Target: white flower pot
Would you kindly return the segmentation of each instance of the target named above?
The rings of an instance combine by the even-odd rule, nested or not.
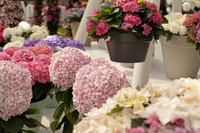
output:
[[[74,39],[75,37],[80,24],[80,22],[72,22],[74,23],[70,23],[71,31],[72,29],[72,35]],[[85,46],[90,46],[91,44],[92,39],[88,37],[87,37],[85,42],[84,45]]]
[[[105,40],[101,38],[101,39],[98,40],[98,48],[102,50],[107,50],[106,40],[105,42]]]
[[[32,103],[31,103],[29,108],[40,109],[40,110],[39,114],[27,115],[27,118],[31,118],[35,119],[40,122],[41,122],[41,121],[43,114],[46,104],[46,98],[38,102]],[[24,126],[23,129],[26,130],[30,130],[38,133],[40,131],[40,127],[32,128],[30,128],[26,126]]]
[[[120,64],[122,67],[133,68],[134,67],[134,63],[120,63]]]
[[[168,41],[166,41],[166,37],[162,36],[160,39],[162,46],[163,55],[164,65],[166,77],[170,78],[171,79],[176,79],[185,77],[196,78],[200,65],[200,58],[199,54],[195,49],[194,45],[190,44],[187,43],[187,36],[179,36],[173,35],[172,40]]]

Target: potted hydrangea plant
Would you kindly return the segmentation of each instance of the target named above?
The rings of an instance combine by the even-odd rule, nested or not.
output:
[[[183,25],[185,20],[186,15],[182,15],[182,13],[173,13],[173,12],[165,16],[168,20],[168,24],[163,24],[162,26],[164,27],[163,34],[160,39],[162,46],[164,65],[166,77],[170,78],[171,79],[175,79],[183,77],[187,77],[196,78],[199,69],[200,63],[198,52],[196,51],[195,50],[193,45],[187,43],[187,38],[188,36],[186,27]]]
[[[100,5],[98,9],[96,9],[92,16],[88,17],[87,26],[87,31],[90,37],[98,39],[110,36],[111,40],[107,44],[111,60],[114,61],[128,63],[140,62],[145,61],[147,50],[148,52],[149,42],[153,39],[158,40],[162,32],[162,27],[161,25],[163,21],[162,14],[158,11],[158,7],[153,3],[148,2],[145,0],[125,0],[123,1],[115,1],[113,6],[104,3]]]

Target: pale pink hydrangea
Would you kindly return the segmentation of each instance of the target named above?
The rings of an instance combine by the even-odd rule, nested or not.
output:
[[[142,22],[141,18],[137,15],[135,14],[129,13],[128,12],[124,18],[125,23],[126,22],[130,22],[133,26],[137,26],[141,24]]]
[[[148,36],[148,35],[151,31],[153,28],[147,24],[146,23],[141,26],[145,29],[144,30],[142,33],[143,35]]]
[[[113,63],[102,58],[97,58],[99,59],[95,59],[88,64],[79,69],[78,73],[77,71],[75,82],[73,86],[73,100],[74,104],[79,112],[82,114],[84,114],[88,113],[91,109],[95,107],[100,108],[103,103],[105,103],[108,98],[111,97],[116,94],[118,90],[119,90],[123,87],[130,87],[130,85],[127,79],[126,78],[126,74],[122,67],[113,64]]]
[[[10,57],[11,59],[10,55],[2,52],[0,52],[0,61],[7,61],[5,60],[10,61]]]
[[[140,10],[140,6],[138,2],[139,1],[130,1],[132,2],[125,3],[122,7],[123,11],[126,12],[133,12],[131,13],[135,12],[138,12]]]
[[[11,62],[18,63],[16,62],[26,61],[24,62],[29,62],[33,61],[34,56],[35,56],[33,52],[25,49],[21,50],[19,50],[15,52],[11,58]]]
[[[67,47],[62,50],[58,52],[53,55],[51,60],[51,64],[49,68],[50,74],[50,81],[54,82],[53,83],[61,88],[61,91],[64,91],[68,89],[72,86],[75,81],[75,76],[77,71],[83,66],[87,64],[91,61],[91,57],[89,54],[89,53],[83,51],[76,48],[68,47]]]
[[[102,20],[96,25],[95,29],[96,33],[96,35],[97,35],[101,36],[107,33],[110,28],[111,28],[108,24],[108,23]]]
[[[149,19],[149,22],[152,22],[153,20],[153,23],[158,24],[156,25],[161,26],[162,22],[164,21],[159,11],[156,11],[156,13],[155,11]]]
[[[145,129],[142,127],[138,127],[134,128],[127,130],[127,132],[125,133],[145,133]]]
[[[12,117],[12,116],[16,116],[21,114],[27,110],[30,105],[30,104],[32,97],[31,75],[29,71],[27,69],[23,68],[19,65],[13,63],[9,61],[0,61],[0,118],[1,118],[6,121]]]
[[[145,4],[148,5],[148,9],[152,12],[154,12],[158,11],[158,8],[156,4],[146,1]]]
[[[3,53],[4,53],[8,54],[12,57],[15,52],[21,49],[18,47],[9,47],[7,48],[4,50],[3,49]]]
[[[95,22],[91,20],[88,19],[86,23],[87,27],[86,25],[86,31],[89,32],[93,24],[95,24]]]
[[[149,124],[150,125],[150,129],[154,131],[156,131],[159,127],[160,126],[159,117],[156,115],[154,115],[152,116],[143,122],[146,124]]]
[[[175,129],[175,133],[187,133],[187,130],[183,128],[177,127]]]
[[[133,24],[130,22],[123,22],[121,26],[121,29],[127,30],[129,28],[133,28]]]
[[[122,6],[127,3],[130,2],[135,1],[139,1],[137,0],[115,0],[114,4],[113,5],[113,6],[117,6],[117,2],[118,2],[118,6]]]
[[[53,51],[51,51],[51,47],[47,45],[41,44],[39,45],[37,45],[33,47],[33,53],[34,51],[35,55],[44,54],[49,54]]]
[[[200,28],[197,32],[196,39],[196,41],[200,43]]]
[[[51,61],[51,56],[45,55],[46,54],[41,54],[36,56],[35,56],[33,60],[35,62],[39,62],[37,61],[41,62],[40,61],[44,63],[46,65],[50,65]]]

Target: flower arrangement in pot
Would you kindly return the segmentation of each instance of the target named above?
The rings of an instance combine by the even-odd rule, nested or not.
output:
[[[186,19],[190,17],[189,16],[187,17],[181,13],[173,13],[173,12],[165,16],[169,23],[165,24],[161,24],[164,28],[162,35],[160,39],[162,46],[164,65],[166,77],[170,78],[171,79],[175,79],[183,77],[187,77],[196,78],[199,68],[200,64],[200,60],[198,56],[198,52],[196,51],[195,50],[193,45],[186,42],[188,37],[188,41],[191,40],[189,34],[191,30],[188,29],[189,32],[187,32],[187,29],[185,25],[187,22],[187,24],[191,23]],[[196,44],[197,48],[198,50],[198,44],[197,46]],[[189,64],[193,64],[192,66]]]
[[[153,3],[148,2],[145,0],[125,0],[121,1],[115,1],[113,7],[108,4],[104,3],[100,5],[98,9],[95,10],[92,16],[88,17],[87,25],[86,29],[90,37],[97,39],[102,38],[110,36],[112,40],[108,42],[108,48],[111,60],[114,61],[128,63],[140,62],[145,60],[146,54],[142,56],[141,52],[147,53],[148,49],[149,43],[152,39],[158,40],[162,32],[162,28],[161,23],[164,21],[161,14],[158,10],[158,7]],[[116,46],[119,51],[115,52],[114,50],[110,52],[110,48]],[[132,51],[142,45],[141,51],[137,50],[138,51]],[[124,46],[128,45],[129,43],[132,48],[125,48]],[[128,54],[128,52],[137,54],[136,55]],[[123,57],[128,57],[128,59],[122,58]],[[133,44],[139,44],[135,46]]]

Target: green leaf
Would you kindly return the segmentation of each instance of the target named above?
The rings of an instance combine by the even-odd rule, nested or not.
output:
[[[132,119],[131,124],[131,128],[134,128],[138,126],[142,126],[143,124],[145,119],[139,118],[137,119]]]
[[[32,122],[34,122],[32,123],[36,125],[44,128],[47,129],[43,124],[40,124],[42,123],[36,120],[37,119],[30,118],[28,119]]]
[[[40,110],[41,109],[28,108],[28,109],[25,113],[26,115],[39,114]]]
[[[24,124],[21,118],[19,117],[21,116],[18,116],[10,118],[8,121],[5,121],[0,118],[0,126],[6,130],[7,132],[14,133],[18,132],[23,129]]]
[[[78,120],[79,116],[79,112],[76,110],[73,112],[68,112],[66,109],[65,111],[65,115],[66,115],[68,120],[69,120],[72,125],[74,125]]]
[[[57,125],[59,120],[54,120],[54,121],[50,123],[50,127],[53,132],[54,133],[55,133],[55,132],[57,129]]]
[[[112,7],[108,4],[107,3],[104,3],[100,4],[100,5],[98,9],[100,13],[110,13],[112,11]]]
[[[188,36],[187,38],[187,42],[193,44],[196,42],[193,40]]]
[[[23,121],[26,126],[32,128],[36,127],[38,126],[34,124],[30,119],[31,118],[27,118],[26,116],[22,116],[24,117],[21,117]]]
[[[23,133],[38,133],[30,130],[23,130]]]
[[[167,36],[167,41],[171,40],[173,35],[171,32],[169,32],[165,35],[167,35],[166,38]]]
[[[121,25],[122,21],[122,20],[118,18],[117,20],[116,18],[116,20],[109,23],[110,26],[116,28],[117,28]]]
[[[116,107],[111,110],[112,111],[107,114],[110,115],[111,115],[115,113],[119,112],[123,110],[123,107],[122,107],[118,105]]]
[[[162,16],[163,20],[162,24],[168,24],[168,21],[166,17],[165,18],[163,14]]]
[[[200,44],[198,43],[195,44],[196,48],[194,49],[199,50],[200,50]]]
[[[91,28],[88,34],[90,35],[94,33],[95,31],[95,25],[94,23],[91,27]]]
[[[148,19],[152,16],[153,12],[149,11],[151,10],[146,10],[146,12],[145,12],[140,15],[142,20],[142,21],[146,21]]]
[[[63,101],[63,94],[64,92],[59,91],[57,92],[56,93],[56,99],[58,103],[61,101]]]
[[[61,133],[72,133],[73,131],[73,125],[67,120],[64,125],[63,130],[63,132]]]
[[[73,98],[72,92],[72,88],[71,88],[69,89],[68,90],[64,92],[63,96],[64,100],[63,102],[66,109],[69,110],[70,110],[70,109],[73,105],[72,97]]]
[[[114,14],[120,12],[120,7],[114,7],[112,10],[112,14]]]
[[[1,124],[0,127],[0,133],[5,133],[4,127],[3,129],[1,126]]]
[[[98,18],[94,17],[95,16],[91,16],[87,17],[87,18],[96,22],[97,20],[98,22]]]
[[[54,113],[54,118],[59,120],[64,110],[64,104],[62,103],[56,110]]]
[[[115,7],[119,9],[119,11],[115,13],[113,13],[112,17],[115,18],[117,18],[121,16],[123,12],[121,7]],[[113,12],[115,9],[114,7]]]
[[[142,88],[138,85],[136,88],[139,92],[141,89]]]
[[[64,116],[61,121],[61,123],[60,121],[57,125],[57,129],[55,130],[59,130],[61,127],[63,123],[67,121],[67,117],[65,116]]]

